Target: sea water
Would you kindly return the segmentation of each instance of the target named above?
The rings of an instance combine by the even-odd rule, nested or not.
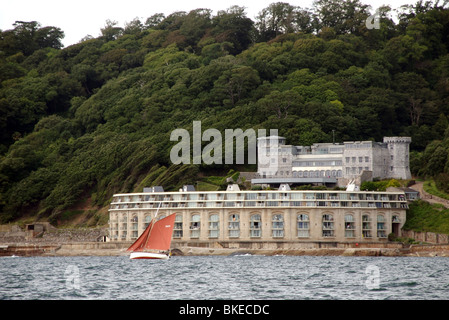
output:
[[[169,261],[153,260],[130,260],[126,256],[112,257],[0,257],[0,299],[27,300],[31,299],[44,300],[55,299],[59,300],[78,299],[100,300],[131,299],[172,300],[176,299],[203,300],[229,299],[236,300],[296,299],[325,300],[333,299],[344,300],[442,300],[449,299],[449,258],[438,257],[343,257],[279,256],[238,255],[234,256],[174,256]]]

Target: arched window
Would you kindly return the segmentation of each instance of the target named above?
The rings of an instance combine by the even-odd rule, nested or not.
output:
[[[261,226],[262,228],[261,218],[260,214],[252,214],[250,220],[250,236],[253,237],[261,237]]]
[[[133,238],[137,238],[139,234],[138,227],[138,219],[137,215],[133,215],[131,219],[131,237]]]
[[[362,236],[365,238],[371,238],[372,236],[372,234],[371,219],[369,215],[363,215],[362,218]]]
[[[334,222],[333,215],[331,214],[323,214],[322,219],[322,236],[325,237],[334,237]]]
[[[283,215],[281,214],[274,214],[272,217],[272,236],[273,238],[277,238],[284,237],[284,224]]]
[[[232,238],[238,238],[240,235],[240,221],[239,214],[230,214],[228,220],[228,225],[229,237]]]
[[[219,215],[217,214],[212,214],[210,215],[209,216],[209,238],[218,238],[219,234]]]
[[[309,237],[309,231],[310,225],[309,216],[306,214],[298,214],[297,219],[297,236],[301,238],[308,237]]]
[[[198,238],[200,237],[200,233],[201,219],[199,214],[194,214],[191,216],[190,227],[190,237],[193,238]]]
[[[385,219],[384,215],[379,214],[377,217],[377,237],[380,238],[386,238],[386,230]]]
[[[144,228],[146,229],[151,221],[151,219],[152,219],[150,215],[145,215],[144,222]]]
[[[351,237],[349,238],[355,237],[355,223],[354,218],[352,214],[346,214],[344,218],[345,220],[345,237]]]
[[[173,232],[173,237],[176,238],[182,238],[183,234],[183,219],[182,214],[178,214],[177,216],[176,214],[175,220]]]
[[[121,240],[125,240],[127,237],[128,223],[127,225],[128,218],[126,213],[124,213],[121,217],[119,221],[120,223],[120,228]]]

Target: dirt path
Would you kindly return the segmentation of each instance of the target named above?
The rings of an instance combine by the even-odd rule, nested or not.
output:
[[[423,186],[423,182],[417,181],[416,181],[414,185],[410,186],[410,188],[414,189],[420,193],[420,198],[430,203],[433,203],[442,204],[444,207],[449,208],[449,200],[444,199],[430,194],[424,191]]]

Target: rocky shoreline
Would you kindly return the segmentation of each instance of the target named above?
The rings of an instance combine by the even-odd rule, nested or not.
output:
[[[173,256],[193,256],[216,255],[228,256],[235,255],[262,255],[271,256],[275,255],[298,256],[358,256],[419,257],[449,257],[449,245],[413,245],[403,248],[329,248],[295,249],[244,249],[214,248],[175,246],[172,251]],[[0,256],[44,256],[48,257],[75,256],[127,256],[128,243],[96,242],[74,242],[61,244],[51,243],[18,243],[0,244]]]
[[[0,256],[123,256],[128,256],[126,250],[132,243],[124,242],[101,242],[103,235],[107,233],[105,228],[85,229],[52,229],[43,233],[37,237],[30,237],[18,228],[7,232],[0,232]],[[299,243],[289,243],[285,247],[271,246],[261,247],[233,248],[215,244],[193,244],[174,241],[172,245],[172,254],[179,256],[224,255],[242,255],[246,254],[257,255],[320,256],[400,256],[449,257],[449,244],[438,244],[402,245],[398,243],[366,244],[360,244],[356,246],[342,244],[334,247],[317,247],[301,248]]]

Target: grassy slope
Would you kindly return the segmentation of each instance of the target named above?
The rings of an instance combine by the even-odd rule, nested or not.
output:
[[[407,219],[403,229],[409,230],[422,231],[440,233],[449,234],[449,209],[444,208],[442,205],[435,204],[431,204],[423,200],[419,200],[412,203],[407,213]]]

